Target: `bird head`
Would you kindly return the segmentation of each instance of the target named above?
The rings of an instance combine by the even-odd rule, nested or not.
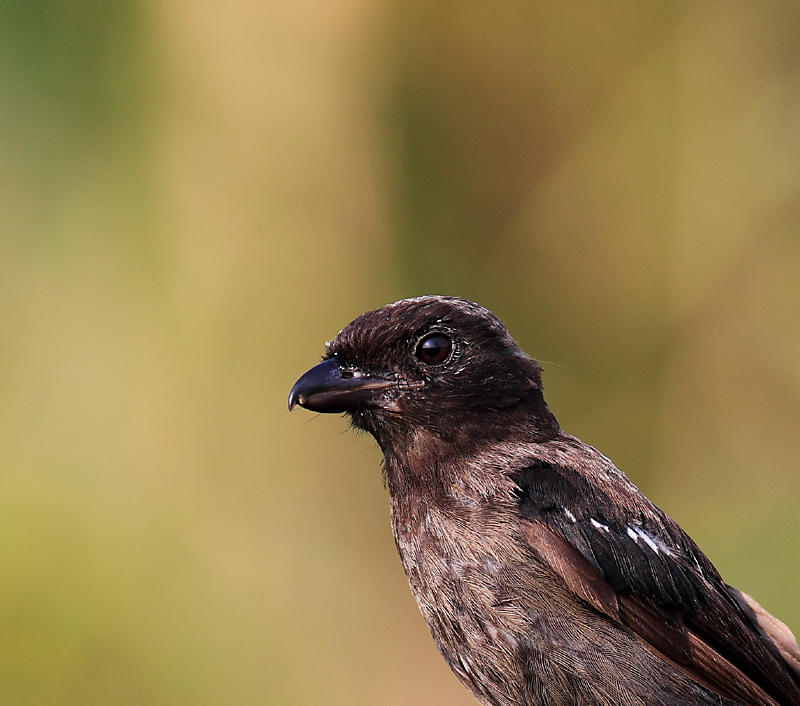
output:
[[[453,297],[425,296],[396,302],[357,317],[329,343],[322,362],[304,374],[294,385],[289,395],[289,408],[299,405],[313,411],[328,413],[348,412],[355,427],[371,432],[385,450],[386,443],[410,430],[421,430],[448,441],[479,429],[481,436],[501,437],[519,416],[524,417],[524,427],[531,432],[551,433],[557,427],[543,400],[539,365],[519,348],[504,326],[490,311],[469,301]]]

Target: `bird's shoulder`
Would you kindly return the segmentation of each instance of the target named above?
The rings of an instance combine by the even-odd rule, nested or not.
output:
[[[568,437],[563,444],[540,445],[538,455],[518,459],[509,475],[514,484],[518,510],[523,517],[543,524],[561,536],[581,554],[597,572],[617,590],[646,595],[666,608],[680,608],[694,613],[707,606],[709,587],[718,588],[723,585],[720,575],[699,548],[674,520],[647,499],[629,479],[596,450]]]
[[[711,562],[674,520],[648,500],[622,472],[600,453],[571,436],[563,435],[549,443],[497,447],[481,463],[498,469],[504,465],[512,499],[531,548],[563,580],[576,596],[615,622],[624,626],[696,681],[722,695],[749,704],[800,704],[800,678],[787,658],[797,649],[790,632],[784,648],[776,644],[775,632],[749,608],[748,597],[727,586]],[[761,609],[770,620],[778,622]]]

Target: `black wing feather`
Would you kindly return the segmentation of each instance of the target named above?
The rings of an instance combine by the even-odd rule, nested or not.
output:
[[[708,585],[706,577],[721,588],[724,583],[710,563],[681,530],[676,542],[674,522],[657,522],[668,517],[643,512],[635,516],[625,516],[610,498],[576,472],[555,467],[539,459],[513,476],[519,488],[519,507],[525,517],[542,521],[567,539],[616,590],[646,595],[667,608],[679,607],[695,613],[708,605]],[[654,550],[648,540],[658,548]]]
[[[771,641],[765,640],[759,627],[737,602],[713,565],[673,520],[651,503],[630,483],[625,489],[629,503],[616,502],[576,470],[558,466],[533,458],[528,466],[511,475],[516,484],[519,510],[525,518],[542,523],[573,546],[600,576],[608,582],[618,594],[624,620],[626,605],[631,627],[652,643],[659,621],[670,621],[672,625],[664,627],[667,633],[684,625],[780,703],[800,704],[800,681],[787,666]],[[651,619],[650,626],[640,621]]]

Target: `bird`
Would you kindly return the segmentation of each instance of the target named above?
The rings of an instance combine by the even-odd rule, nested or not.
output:
[[[347,413],[354,428],[372,435],[381,449],[395,543],[409,584],[438,649],[459,680],[483,706],[800,706],[800,650],[791,630],[746,594],[726,584],[713,564],[671,517],[654,505],[605,455],[562,430],[544,399],[540,364],[523,352],[496,315],[469,300],[446,296],[422,296],[395,302],[357,317],[327,344],[322,361],[302,375],[291,389],[288,402],[319,413]]]

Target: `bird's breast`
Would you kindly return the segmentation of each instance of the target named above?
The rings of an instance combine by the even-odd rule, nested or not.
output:
[[[499,668],[523,678],[514,656],[518,652],[520,640],[531,637],[531,622],[545,607],[544,597],[551,592],[535,589],[546,582],[545,572],[523,549],[523,541],[516,542],[510,534],[515,530],[499,511],[449,495],[434,503],[407,497],[392,503],[392,525],[399,554],[413,593],[438,647],[453,670],[478,699],[485,703],[497,703],[484,691],[494,680],[489,676]],[[519,595],[520,584],[529,587],[524,596]]]

